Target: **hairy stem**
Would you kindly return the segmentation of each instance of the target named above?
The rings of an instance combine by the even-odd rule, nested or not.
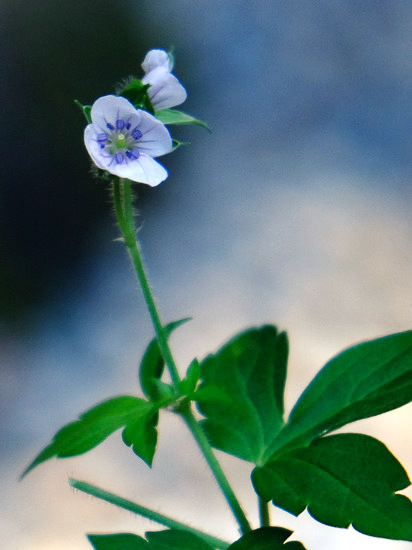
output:
[[[190,532],[202,539],[215,548],[220,550],[224,550],[229,547],[230,543],[214,537],[192,527],[186,525],[178,521],[128,500],[111,493],[85,482],[70,478],[69,481],[70,486],[85,493],[110,503],[146,518],[173,529],[178,529]]]
[[[163,358],[168,369],[174,386],[177,391],[181,380],[167,340],[167,335],[163,327],[150,287],[145,271],[141,255],[140,247],[136,237],[136,232],[132,212],[132,205],[131,184],[129,180],[122,180],[114,179],[113,184],[113,190],[114,204],[118,222],[121,231],[144,296],[152,321]],[[251,528],[245,515],[218,462],[214,455],[210,444],[193,415],[188,405],[180,412],[198,444],[240,526],[242,533],[249,532]]]

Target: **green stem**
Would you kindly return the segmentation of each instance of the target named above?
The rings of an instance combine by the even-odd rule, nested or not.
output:
[[[223,471],[212,450],[209,442],[201,427],[194,417],[188,405],[187,409],[179,411],[188,426],[200,448],[222,491],[229,505],[241,528],[243,535],[252,529],[232,489]]]
[[[230,543],[214,537],[196,529],[179,522],[173,519],[128,500],[111,493],[85,482],[70,478],[69,481],[70,486],[85,493],[105,501],[166,526],[172,529],[178,529],[188,531],[201,538],[206,542],[215,548],[223,550],[227,549]]]
[[[259,503],[259,509],[260,525],[261,527],[265,527],[270,526],[270,518],[269,507],[269,503],[265,501],[260,497],[258,497]]]
[[[132,201],[130,181],[114,179],[113,187],[114,204],[119,226],[138,278],[154,327],[162,356],[168,368],[174,386],[177,391],[181,380],[168,343],[167,336],[160,318],[143,265],[139,244],[136,238],[136,231],[132,214]],[[238,522],[243,534],[251,530],[246,517],[217,460],[214,455],[210,445],[200,426],[196,421],[188,405],[184,410],[179,411],[192,433],[198,444]],[[123,183],[123,197],[120,187]]]
[[[133,265],[135,269],[156,334],[161,352],[169,371],[174,386],[179,387],[180,379],[176,365],[167,342],[167,336],[164,330],[145,272],[140,249],[139,244],[136,238],[136,228],[135,230],[133,219],[129,220],[132,207],[131,201],[130,180],[122,180],[127,183],[124,192],[124,199],[125,205],[123,210],[120,182],[116,179],[114,182],[114,202],[116,214],[121,231]]]

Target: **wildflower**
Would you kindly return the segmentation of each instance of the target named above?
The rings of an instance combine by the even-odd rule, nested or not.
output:
[[[187,97],[187,93],[185,89],[176,77],[171,73],[172,67],[172,63],[166,51],[157,49],[153,49],[147,53],[142,65],[145,75],[141,81],[145,84],[150,84],[148,91],[149,96],[153,106],[156,111],[173,107],[179,105],[185,101]]]
[[[159,184],[167,178],[168,174],[164,167],[153,158],[167,153],[172,150],[172,139],[164,124],[146,111],[138,110],[125,98],[112,95],[107,95],[96,100],[91,109],[91,117],[92,123],[86,127],[84,135],[85,145],[94,163],[100,168],[120,177],[154,186]]]

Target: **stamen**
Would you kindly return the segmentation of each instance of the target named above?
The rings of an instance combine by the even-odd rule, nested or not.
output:
[[[115,161],[116,159],[117,164],[121,164],[122,163],[124,159],[124,155],[122,153],[118,152],[115,156]]]
[[[97,135],[97,141],[99,142],[103,142],[107,141],[108,137],[106,133],[104,132]]]
[[[110,123],[107,123],[106,125],[108,129],[113,130],[114,130],[114,126]]]
[[[116,128],[119,130],[123,129],[125,125],[124,121],[120,119],[119,118],[116,122]]]
[[[130,122],[126,124],[126,129],[129,130],[131,126],[131,123]]]
[[[132,137],[136,140],[140,139],[142,137],[142,133],[139,129],[135,128],[132,133]]]
[[[137,160],[139,158],[140,154],[138,150],[136,149],[135,149],[131,151],[131,155],[133,158],[133,159]]]

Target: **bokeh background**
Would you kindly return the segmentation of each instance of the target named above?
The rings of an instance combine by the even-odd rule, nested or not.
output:
[[[60,427],[97,402],[110,396],[137,391],[137,364],[153,332],[115,225],[106,187],[90,177],[90,163],[81,140],[85,121],[72,100],[88,103],[112,91],[116,82],[129,75],[140,75],[140,64],[148,48],[175,46],[176,73],[190,93],[183,109],[207,121],[214,133],[193,127],[180,128],[174,135],[192,145],[162,159],[171,176],[157,189],[136,185],[142,230],[140,234],[153,285],[165,321],[192,315],[194,320],[176,333],[171,343],[182,370],[194,356],[201,358],[243,327],[271,322],[288,331],[291,343],[290,376],[287,389],[288,410],[317,370],[334,354],[357,341],[411,328],[412,280],[411,36],[412,3],[401,0],[116,0],[56,2],[52,0],[2,0],[0,7],[1,178],[0,183],[0,519],[1,545],[10,550],[87,550],[86,532],[144,531],[158,526],[68,489],[68,476],[84,479],[224,537],[235,538],[238,532],[195,446],[176,418],[163,416],[159,448],[151,471],[115,435],[87,456],[47,463],[18,484],[19,473]],[[305,512],[299,519],[273,509],[273,520],[293,529],[309,550],[342,549],[408,550],[412,543],[377,540],[349,530],[337,530],[316,524]],[[407,407],[350,427],[382,438],[406,467],[412,472],[411,407]],[[255,501],[248,479],[250,466],[228,457],[220,457],[252,519],[256,520]]]

